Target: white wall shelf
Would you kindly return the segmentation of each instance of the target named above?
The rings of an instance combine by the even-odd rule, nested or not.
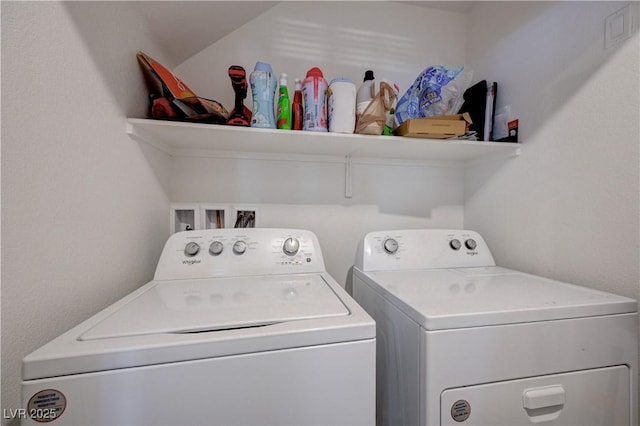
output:
[[[305,161],[325,161],[345,163],[344,198],[352,198],[352,162],[373,162],[385,164],[462,164],[489,156],[515,156],[520,154],[520,145],[516,143],[488,142],[459,140],[437,140],[418,138],[311,132],[253,128],[208,124],[129,118],[127,122],[127,133],[154,146],[172,156],[204,156],[232,158]]]
[[[172,156],[189,155],[211,155],[238,158],[314,159],[325,160],[332,158],[342,163],[352,158],[362,158],[377,159],[382,161],[467,162],[489,155],[515,156],[520,154],[520,143],[489,142],[458,140],[435,140],[419,138],[291,131],[157,120],[129,118],[127,122],[127,133],[153,145]]]

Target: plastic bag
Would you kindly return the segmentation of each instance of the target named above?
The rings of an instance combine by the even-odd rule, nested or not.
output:
[[[384,129],[387,119],[387,112],[391,109],[396,98],[393,87],[382,80],[380,84],[380,90],[375,95],[356,123],[355,133],[362,134],[381,135]],[[370,90],[374,91],[374,85],[372,85]]]
[[[453,70],[438,65],[429,67],[420,73],[413,84],[400,99],[396,108],[396,121],[398,126],[408,119],[456,114],[464,102],[463,95],[469,84],[473,74],[471,70],[467,70],[462,66]]]

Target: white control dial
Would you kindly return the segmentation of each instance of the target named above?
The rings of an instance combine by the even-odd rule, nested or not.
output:
[[[462,245],[459,239],[452,239],[449,244],[452,249],[454,250],[458,250],[460,249]]]
[[[200,246],[195,242],[190,242],[185,246],[184,253],[185,255],[191,257],[191,256],[195,256],[199,251],[200,250]]]
[[[467,239],[465,242],[465,246],[470,250],[474,250],[477,246],[477,244],[475,240],[471,239]]]
[[[298,253],[300,246],[300,244],[298,240],[294,237],[289,237],[284,241],[283,246],[283,252],[288,255],[292,256]]]
[[[240,240],[236,242],[235,242],[233,246],[233,252],[236,254],[240,255],[246,252],[247,246],[246,242]]]
[[[389,254],[394,254],[397,252],[398,248],[398,244],[396,240],[392,238],[388,238],[384,240],[383,245],[384,250]]]
[[[209,251],[212,255],[216,256],[222,253],[223,249],[223,243],[219,241],[215,241],[211,243],[209,247]]]

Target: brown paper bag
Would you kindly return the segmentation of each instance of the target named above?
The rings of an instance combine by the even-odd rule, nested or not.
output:
[[[359,118],[356,125],[355,133],[361,134],[382,135],[386,121],[386,114],[391,108],[395,99],[395,94],[392,87],[385,82],[381,82],[379,92],[374,95],[375,85],[371,86],[372,95],[373,99]]]

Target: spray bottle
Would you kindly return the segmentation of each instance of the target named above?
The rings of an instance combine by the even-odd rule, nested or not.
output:
[[[287,81],[286,79],[287,75],[286,73],[281,74],[279,84],[280,82],[278,105],[277,124],[277,128],[280,129],[291,130],[291,109],[288,92]]]
[[[301,80],[296,78],[295,81],[295,89],[293,101],[292,106],[292,130],[303,130],[303,108],[302,101],[303,97],[302,92],[302,84]]]

